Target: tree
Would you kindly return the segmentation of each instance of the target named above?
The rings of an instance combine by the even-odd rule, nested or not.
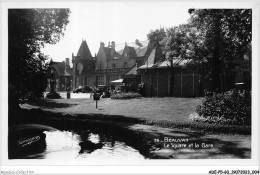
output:
[[[181,24],[181,25],[169,28],[168,30],[167,28],[167,36],[162,43],[164,44],[164,52],[166,53],[167,57],[184,58],[189,58],[191,53],[190,42],[192,42],[190,35],[191,35],[192,31],[189,25],[187,24]]]
[[[8,93],[9,97],[9,107],[17,107],[19,103],[25,99],[38,98],[42,96],[47,84],[47,77],[46,71],[48,64],[46,63],[47,57],[41,53],[41,49],[46,43],[51,44],[56,44],[64,33],[65,28],[69,21],[68,19],[70,11],[69,9],[9,9],[8,12],[8,69],[9,89]]]
[[[153,30],[148,34],[148,38],[150,42],[150,43],[159,44],[162,49],[165,56],[170,62],[170,71],[171,75],[170,82],[170,96],[173,96],[174,78],[173,59],[180,58],[185,58],[190,54],[190,50],[188,48],[189,37],[188,37],[190,30],[189,25],[187,24],[184,24],[177,26],[166,29],[166,33],[163,28],[159,29]]]
[[[163,44],[166,37],[167,37],[164,28],[159,28],[161,29],[151,30],[147,35],[148,41],[149,39],[149,44],[146,53],[146,54],[147,59],[149,55],[154,48],[156,49],[155,55],[155,59],[154,62],[156,62],[158,57],[160,60],[163,54],[162,49],[164,44]],[[151,94],[153,94],[153,84],[151,84]],[[174,75],[170,76],[173,77],[173,76]],[[173,82],[172,80],[171,82]]]
[[[149,31],[151,32],[147,34],[147,37],[150,42],[150,44],[154,44],[158,42],[160,42],[166,37],[166,33],[164,29],[165,28],[162,28],[158,29]]]
[[[183,53],[183,51],[185,51],[183,47],[186,39],[186,35],[181,25],[167,29],[167,35],[162,42],[164,46],[163,49],[166,56],[165,58],[170,61],[170,76],[171,74],[170,81],[170,96],[173,96],[174,94],[174,74],[175,74],[174,70],[173,59],[177,57],[178,59]]]
[[[190,10],[191,16],[190,21],[190,25],[197,29],[202,38],[201,45],[197,47],[198,42],[192,42],[194,50],[194,55],[193,63],[197,65],[203,61],[207,64],[208,68],[210,69],[208,74],[211,78],[212,82],[212,91],[216,91],[220,90],[220,81],[219,74],[224,73],[229,73],[233,71],[234,67],[234,60],[237,55],[241,54],[242,48],[247,46],[251,42],[252,34],[252,11],[249,9],[201,9],[197,10]]]
[[[163,43],[165,38],[167,37],[164,28],[159,28],[161,29],[150,30],[150,31],[147,35],[148,41],[149,39],[149,44],[147,50],[147,55],[145,56],[148,56],[153,49],[158,46],[158,47],[162,48],[164,44]]]

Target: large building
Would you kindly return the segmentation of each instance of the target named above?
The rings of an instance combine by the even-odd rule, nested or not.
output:
[[[72,54],[72,61],[73,67],[70,69],[68,57],[65,62],[56,62],[51,66],[55,69],[56,89],[58,91],[71,90],[80,86],[86,85],[92,87],[96,87],[99,85],[106,85],[111,88],[114,80],[120,80],[127,85],[128,89],[136,91],[139,84],[142,86],[142,95],[148,97],[155,96],[159,97],[170,96],[171,94],[176,97],[192,97],[201,96],[204,94],[204,90],[211,90],[212,83],[209,78],[204,78],[197,73],[187,68],[186,65],[190,60],[179,58],[172,58],[172,67],[170,60],[166,59],[158,42],[150,45],[148,41],[136,41],[131,43],[117,44],[113,41],[106,46],[103,42],[100,43],[100,47],[97,54],[93,57],[92,55],[86,41],[83,40],[76,55]],[[242,54],[235,61],[235,71],[229,76],[223,73],[219,75],[221,88],[220,90],[224,92],[235,87],[235,84],[242,84],[251,89],[251,45],[250,45],[244,49]]]
[[[106,46],[103,42],[100,43],[100,47],[98,53],[93,57],[85,40],[83,40],[76,56],[72,53],[73,73],[73,83],[72,87],[75,88],[81,86],[87,85],[91,87],[96,87],[99,85],[105,85],[110,86],[112,80],[116,80],[122,78],[125,73],[132,67],[137,64],[138,66],[143,64],[148,50],[148,41],[141,41],[137,40],[131,43],[117,44],[113,41]]]
[[[170,92],[170,75],[171,70],[169,67],[170,63],[166,60],[164,55],[162,54],[162,50],[158,43],[150,45],[148,41],[143,41],[141,42],[137,40],[131,43],[117,44],[113,41],[106,46],[102,41],[100,44],[99,52],[93,57],[85,40],[83,40],[76,56],[72,53],[73,73],[73,78],[72,87],[75,88],[86,85],[92,87],[96,87],[99,85],[105,85],[110,86],[112,81],[124,78],[124,82],[128,85],[137,89],[138,84],[144,84],[143,95],[146,96],[169,96]],[[200,96],[199,76],[197,73],[186,71],[185,66],[187,60],[177,58],[173,60],[175,73],[174,76],[173,95],[183,97]]]

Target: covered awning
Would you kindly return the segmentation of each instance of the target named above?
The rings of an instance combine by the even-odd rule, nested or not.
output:
[[[116,80],[110,82],[112,83],[122,83],[123,81],[123,79],[120,79]]]

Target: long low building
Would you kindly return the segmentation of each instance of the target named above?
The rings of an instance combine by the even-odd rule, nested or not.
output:
[[[151,52],[147,58],[145,64],[139,67],[138,70],[140,73],[144,91],[143,92],[143,96],[151,97],[155,96],[160,97],[170,96],[171,89],[172,87],[173,96],[178,97],[193,97],[200,96],[203,90],[210,87],[205,87],[209,84],[205,82],[202,85],[201,79],[199,74],[186,68],[186,65],[190,60],[179,58],[173,58],[171,67],[171,62],[167,59],[165,57],[162,53],[159,45],[157,45]],[[174,78],[172,80],[171,77],[173,74]],[[173,82],[171,87],[171,81]]]

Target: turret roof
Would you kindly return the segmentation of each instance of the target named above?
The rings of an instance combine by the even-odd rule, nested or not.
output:
[[[89,48],[86,41],[84,40],[83,40],[77,54],[77,58],[78,57],[81,59],[86,59],[93,60],[93,57],[92,56]]]

